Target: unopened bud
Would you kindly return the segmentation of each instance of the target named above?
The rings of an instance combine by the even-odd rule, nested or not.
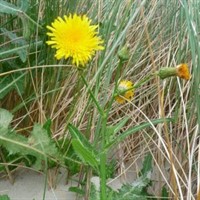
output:
[[[164,79],[172,76],[176,76],[177,75],[176,68],[172,67],[163,67],[165,68],[161,68],[158,72],[158,76],[162,79]]]
[[[129,47],[130,46],[126,45],[125,46],[121,48],[118,52],[118,56],[121,61],[127,61],[129,58],[130,57],[129,53],[130,55],[129,51]]]

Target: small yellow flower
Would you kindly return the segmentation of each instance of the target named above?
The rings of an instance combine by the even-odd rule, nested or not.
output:
[[[177,66],[176,69],[177,76],[183,79],[189,80],[191,75],[190,74],[188,67],[188,65],[186,64],[181,64]]]
[[[72,58],[72,63],[78,66],[80,65],[85,66],[90,59],[91,59],[94,54],[96,50],[103,50],[105,47],[101,46],[103,42],[100,37],[97,36],[97,25],[91,25],[91,20],[85,15],[79,16],[75,14],[68,16],[64,15],[64,19],[59,16],[51,25],[46,27],[52,32],[48,32],[47,35],[50,36],[50,40],[45,43],[56,49],[56,54],[55,56],[58,60],[62,58]]]
[[[118,94],[115,98],[118,103],[121,104],[126,103],[124,102],[129,101],[133,98],[134,94],[133,83],[131,81],[124,80],[120,81],[120,82],[117,89]]]

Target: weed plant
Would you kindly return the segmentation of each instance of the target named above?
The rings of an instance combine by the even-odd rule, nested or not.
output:
[[[13,184],[13,173],[19,168],[24,167],[44,173],[46,179],[43,198],[44,200],[47,187],[48,172],[57,173],[61,167],[68,171],[68,179],[78,175],[77,187],[70,189],[77,193],[81,199],[99,199],[103,200],[112,199],[158,199],[162,198],[187,200],[200,199],[200,150],[199,146],[200,100],[200,54],[199,39],[200,23],[199,18],[200,2],[196,0],[186,1],[147,0],[97,1],[84,0],[65,1],[41,0],[37,1],[23,0],[0,0],[0,105],[0,172],[1,178],[7,176]],[[72,54],[63,58],[55,59],[58,49],[50,48],[47,41],[51,41],[51,36],[46,33],[51,31],[50,27],[57,17],[74,16],[87,16],[92,26],[99,25],[95,29],[99,38],[104,42],[90,43],[85,45],[96,47],[86,60]],[[123,186],[117,191],[113,190],[110,186],[117,177],[123,182]],[[186,80],[176,71],[184,65],[189,67]],[[100,180],[100,189],[91,183],[92,176],[98,176]],[[125,79],[125,84],[120,86]]]

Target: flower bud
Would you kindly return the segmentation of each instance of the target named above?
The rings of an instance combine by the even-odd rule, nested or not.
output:
[[[176,68],[172,67],[165,67],[161,68],[158,72],[158,76],[162,79],[164,79],[172,76],[176,76],[177,72],[176,73]]]
[[[128,60],[130,56],[129,53],[130,55],[129,50],[129,49],[128,45],[125,45],[125,46],[121,48],[118,52],[118,56],[121,61],[128,61]]]
[[[187,80],[189,80],[191,75],[190,74],[188,67],[188,65],[186,64],[179,64],[178,66],[174,67],[165,67],[160,69],[157,73],[158,76],[162,79],[163,79],[173,76],[178,76],[180,78]]]

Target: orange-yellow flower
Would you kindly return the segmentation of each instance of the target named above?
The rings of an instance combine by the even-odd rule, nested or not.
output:
[[[119,83],[117,90],[118,95],[115,98],[118,103],[121,104],[125,103],[127,101],[131,101],[134,95],[133,83],[131,81],[123,80]]]
[[[191,75],[190,74],[188,67],[188,65],[184,63],[185,64],[179,64],[176,68],[176,70],[177,76],[183,79],[189,80]]]
[[[97,25],[91,25],[91,21],[86,15],[80,16],[75,14],[68,16],[64,15],[64,19],[59,16],[51,25],[46,27],[50,32],[47,33],[47,35],[50,36],[50,40],[45,43],[56,49],[56,54],[55,56],[58,60],[62,58],[72,58],[72,63],[77,66],[81,65],[84,67],[94,54],[96,50],[101,50],[105,48],[102,45],[103,42],[100,37],[97,36]]]
[[[160,69],[157,73],[158,76],[162,79],[163,79],[174,76],[178,76],[180,78],[187,80],[189,80],[191,76],[189,71],[188,66],[188,65],[184,63],[182,64],[177,65],[179,66],[173,67],[164,67]]]

